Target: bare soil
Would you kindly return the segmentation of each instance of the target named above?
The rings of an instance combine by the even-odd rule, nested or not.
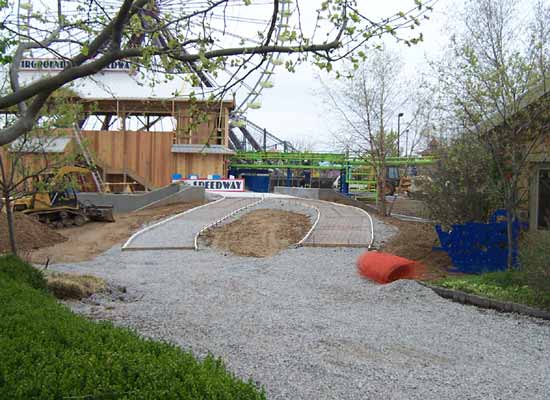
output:
[[[400,196],[396,198],[392,197],[388,197],[388,203],[387,205],[388,209],[392,206],[392,212],[395,213],[410,216],[422,218],[429,218],[429,214],[427,208],[423,201],[411,199],[407,197]]]
[[[250,212],[238,220],[214,229],[209,230],[204,237],[207,244],[216,248],[227,250],[237,255],[252,257],[269,257],[298,242],[303,238],[311,227],[310,219],[302,214],[280,210],[264,209]]]
[[[360,207],[371,213],[375,212],[377,217],[385,223],[393,225],[399,229],[398,233],[380,248],[379,250],[392,254],[420,262],[425,268],[421,277],[422,280],[429,280],[459,274],[448,271],[452,265],[451,260],[445,252],[432,250],[434,246],[436,247],[440,245],[437,235],[434,228],[434,224],[430,223],[402,221],[392,217],[384,217],[379,214],[374,206],[364,204],[363,206],[343,199],[338,199],[338,203],[348,204]],[[427,211],[422,201],[399,197],[394,205],[392,212],[424,218],[427,217]]]
[[[143,225],[198,206],[204,203],[196,202],[194,203],[182,203],[166,206],[150,208],[136,212],[115,215],[116,222],[111,223],[105,222],[90,222],[80,227],[71,227],[57,230],[53,233],[59,233],[66,237],[64,242],[55,244],[51,246],[30,252],[27,258],[31,262],[43,264],[49,259],[51,263],[80,262],[89,260],[106,251],[115,245],[126,240]]]
[[[446,252],[432,250],[434,246],[439,246],[439,241],[433,225],[429,223],[408,222],[386,217],[382,220],[399,228],[399,233],[392,238],[383,246],[382,251],[420,262],[426,269],[421,278],[426,280],[439,278],[455,274],[448,271],[452,263]]]
[[[66,237],[56,231],[28,216],[20,213],[14,213],[14,223],[16,242],[18,247],[18,251],[26,252],[31,250],[53,245],[67,241]],[[10,251],[8,228],[7,219],[5,213],[0,212],[0,254],[6,253]]]

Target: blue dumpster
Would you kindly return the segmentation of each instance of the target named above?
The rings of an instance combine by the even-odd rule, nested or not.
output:
[[[242,175],[245,180],[245,185],[246,189],[254,192],[258,192],[265,193],[269,192],[270,179],[270,175]]]

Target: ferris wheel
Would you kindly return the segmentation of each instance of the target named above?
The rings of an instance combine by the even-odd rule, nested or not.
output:
[[[242,0],[227,0],[223,7],[214,8],[200,19],[189,19],[189,31],[207,30],[211,44],[211,50],[235,47],[250,47],[262,45],[262,38],[270,27],[273,11],[273,1],[265,0],[252,1],[249,6]],[[248,109],[256,109],[261,107],[260,99],[263,90],[273,87],[273,76],[276,66],[283,63],[282,59],[275,55],[264,56],[260,55],[242,55],[236,56],[225,62],[222,68],[212,73],[192,68],[202,81],[203,85],[212,89],[221,88],[235,94],[236,99],[235,116],[244,115]],[[285,38],[285,33],[290,27],[290,18],[295,9],[291,0],[283,0],[279,4],[276,20],[273,29],[271,44],[277,45],[282,43]],[[156,0],[158,14],[172,13],[178,10],[192,12],[207,8],[212,5],[213,1],[201,1],[197,0],[186,2],[179,0]],[[164,34],[165,39],[173,39],[167,30]]]
[[[274,22],[274,2],[270,0],[254,0],[249,3],[242,0],[215,1],[211,0],[156,0],[154,5],[146,7],[138,13],[144,31],[126,39],[137,46],[143,43],[164,46],[173,41],[180,43],[189,41],[184,54],[240,47],[255,47],[265,43],[267,34],[271,32],[269,45],[281,45],[288,40],[289,33],[294,29],[292,16],[297,12],[297,5],[290,0],[280,0]],[[283,58],[276,54],[260,55],[242,54],[229,57],[211,71],[202,67],[201,62],[189,64],[186,71],[168,70],[162,68],[161,63],[153,62],[150,68],[157,74],[169,74],[176,75],[181,72],[194,74],[204,93],[223,95],[231,94],[235,100],[235,107],[231,115],[232,127],[242,130],[243,140],[233,138],[233,147],[238,147],[260,128],[247,122],[246,111],[261,108],[263,92],[275,86],[274,77],[276,67],[284,63]],[[89,42],[93,39],[93,28],[98,30],[114,17],[122,4],[123,0],[62,0],[63,14],[69,24],[74,21],[74,27],[62,32],[61,40],[49,49],[34,49],[35,57],[59,56],[72,57],[82,50],[79,44]],[[55,22],[57,9],[48,9],[44,3],[37,5],[29,0],[23,0],[18,5],[16,27],[25,26],[25,21],[29,21],[26,27],[28,35],[44,36],[45,28],[32,26],[31,15],[40,7],[43,15]],[[152,35],[147,35],[148,28],[155,23],[157,27],[167,20],[179,21]],[[276,145],[281,143],[273,134],[262,135]],[[89,24],[90,30],[79,28],[76,22]],[[195,37],[203,40],[194,42]],[[252,139],[253,147],[258,147]]]
[[[204,85],[212,89],[223,88],[233,93],[236,103],[231,115],[230,132],[230,144],[233,149],[244,150],[250,148],[255,150],[280,149],[294,149],[290,143],[281,139],[247,119],[247,111],[261,108],[263,92],[275,86],[274,77],[277,67],[284,63],[283,58],[278,55],[261,56],[241,55],[235,57],[214,74],[198,70],[194,70]],[[220,49],[232,47],[254,47],[262,44],[262,38],[270,28],[273,15],[273,0],[257,0],[248,5],[242,0],[228,0],[222,12],[214,11],[208,15],[207,21],[192,21],[190,25],[191,29],[208,29],[212,36],[212,49]],[[278,6],[277,17],[274,21],[271,44],[280,45],[284,43],[295,26],[291,25],[292,17],[297,11],[297,5],[290,0],[281,0]],[[156,0],[160,12],[170,12],[181,5],[181,0]],[[213,3],[210,1],[193,1],[185,6],[194,9]]]

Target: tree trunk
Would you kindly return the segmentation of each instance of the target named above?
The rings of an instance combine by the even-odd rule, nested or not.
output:
[[[513,253],[515,246],[513,234],[513,207],[506,207],[507,214],[506,218],[507,226],[507,243],[508,247],[507,258],[507,267],[509,271],[514,267],[513,260]]]
[[[17,255],[17,250],[15,233],[14,220],[13,211],[11,205],[11,201],[8,193],[4,193],[4,201],[6,209],[6,216],[8,228],[8,234],[10,246],[10,249],[13,255]]]
[[[515,172],[511,180],[509,191],[507,194],[506,205],[507,221],[507,242],[508,246],[507,259],[507,269],[510,270],[515,267],[513,254],[518,244],[515,239],[513,233],[514,226],[513,226],[516,219],[516,210],[518,203],[518,193],[517,184],[519,173]]]
[[[385,217],[387,213],[386,206],[386,199],[385,192],[386,180],[385,167],[381,167],[377,175],[377,193],[380,213]]]

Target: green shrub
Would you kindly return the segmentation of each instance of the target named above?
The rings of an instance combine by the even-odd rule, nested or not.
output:
[[[36,289],[46,290],[47,284],[42,272],[15,256],[11,255],[6,256],[0,256],[0,279],[10,278],[14,280],[26,283]]]
[[[424,201],[428,214],[431,219],[448,227],[454,224],[461,224],[472,221],[486,222],[494,210],[500,206],[498,188],[491,173],[492,165],[490,157],[483,145],[471,135],[466,134],[457,137],[447,146],[441,148],[437,156],[439,161],[428,169],[429,180],[421,186],[421,192],[414,194],[418,199]]]
[[[228,372],[221,361],[210,356],[199,362],[190,354],[173,345],[141,338],[128,330],[114,327],[108,323],[96,323],[76,315],[60,304],[48,293],[33,288],[26,282],[35,280],[33,273],[23,272],[30,267],[16,260],[3,258],[0,282],[0,399],[60,399],[64,398],[107,399],[264,399],[266,394],[253,383],[242,381]],[[10,269],[9,265],[17,265],[17,273]]]
[[[525,276],[526,282],[537,291],[542,292],[550,293],[550,231],[537,231],[531,232],[525,234],[520,244],[520,262],[521,268]]]

